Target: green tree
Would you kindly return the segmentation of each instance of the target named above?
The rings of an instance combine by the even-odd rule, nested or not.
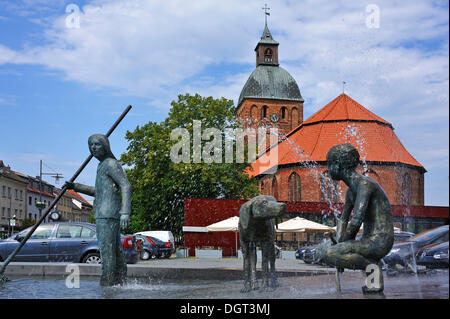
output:
[[[36,220],[32,218],[28,217],[25,217],[22,222],[21,225],[21,229],[25,229],[32,226],[36,223]]]
[[[236,116],[233,101],[223,98],[217,99],[187,94],[178,96],[178,101],[172,101],[168,117],[161,123],[151,122],[126,133],[126,138],[129,142],[126,153],[122,154],[121,161],[130,168],[125,169],[128,178],[133,188],[132,211],[128,232],[133,232],[151,229],[160,229],[171,230],[176,236],[182,234],[182,228],[184,220],[184,199],[189,198],[217,198],[238,199],[254,197],[257,193],[257,182],[243,172],[250,167],[248,163],[238,163],[234,160],[236,155],[233,151],[234,158],[231,163],[225,163],[224,157],[225,133],[227,129],[235,129],[240,126],[236,121]],[[218,129],[221,133],[221,150],[211,149],[206,152],[213,155],[222,150],[217,162],[207,163],[203,161],[199,163],[194,162],[193,142],[195,137],[193,124],[195,120],[201,121],[202,129],[211,128]],[[177,163],[171,160],[171,148],[181,140],[171,140],[171,132],[178,128],[182,128],[189,133],[188,161]],[[201,140],[202,150],[216,138]]]

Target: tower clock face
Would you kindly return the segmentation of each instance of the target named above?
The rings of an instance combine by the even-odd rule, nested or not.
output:
[[[270,118],[272,122],[277,122],[279,121],[279,117],[278,115],[274,113],[275,114],[271,114]]]

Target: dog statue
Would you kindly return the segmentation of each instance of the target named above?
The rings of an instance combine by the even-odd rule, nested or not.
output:
[[[286,213],[286,204],[277,202],[274,197],[265,195],[260,195],[253,198],[241,206],[239,213],[239,232],[241,248],[243,256],[244,280],[244,286],[240,292],[247,292],[258,289],[256,278],[256,264],[257,260],[256,249],[256,244],[260,242],[262,253],[262,262],[263,278],[262,289],[267,290],[270,288],[276,288],[278,284],[275,271],[275,243],[276,234],[273,219]]]

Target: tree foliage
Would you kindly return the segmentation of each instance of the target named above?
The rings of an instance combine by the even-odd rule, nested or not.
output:
[[[243,172],[249,167],[249,163],[227,163],[223,160],[219,163],[207,163],[203,161],[196,163],[192,160],[193,154],[193,120],[201,120],[202,129],[209,128],[215,128],[225,133],[227,129],[234,129],[238,127],[233,101],[223,98],[217,99],[187,94],[178,96],[178,101],[172,101],[168,117],[161,123],[151,122],[126,133],[126,138],[129,142],[126,153],[122,154],[121,161],[129,167],[125,170],[128,178],[133,188],[132,211],[129,232],[133,232],[152,229],[159,229],[170,230],[176,235],[181,235],[184,218],[184,199],[189,198],[217,198],[238,199],[254,197],[257,193],[257,183]],[[177,140],[171,140],[171,132],[177,128],[184,128],[189,132],[190,140],[189,162],[176,163],[171,160],[170,153]],[[210,141],[201,140],[202,148]],[[223,135],[222,146],[225,141],[225,135]]]

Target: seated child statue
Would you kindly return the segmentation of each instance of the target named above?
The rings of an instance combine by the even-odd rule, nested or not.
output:
[[[343,210],[337,230],[337,241],[335,245],[328,241],[319,246],[315,252],[315,260],[324,262],[331,266],[335,266],[343,272],[343,268],[365,270],[369,264],[380,265],[380,261],[392,248],[394,237],[391,205],[385,193],[378,183],[371,178],[360,174],[355,170],[359,162],[359,154],[356,148],[350,144],[345,143],[334,146],[327,152],[327,160],[328,172],[333,180],[343,180],[348,187]],[[363,234],[361,240],[354,240],[363,222]],[[349,222],[350,215],[353,210],[353,215]]]

